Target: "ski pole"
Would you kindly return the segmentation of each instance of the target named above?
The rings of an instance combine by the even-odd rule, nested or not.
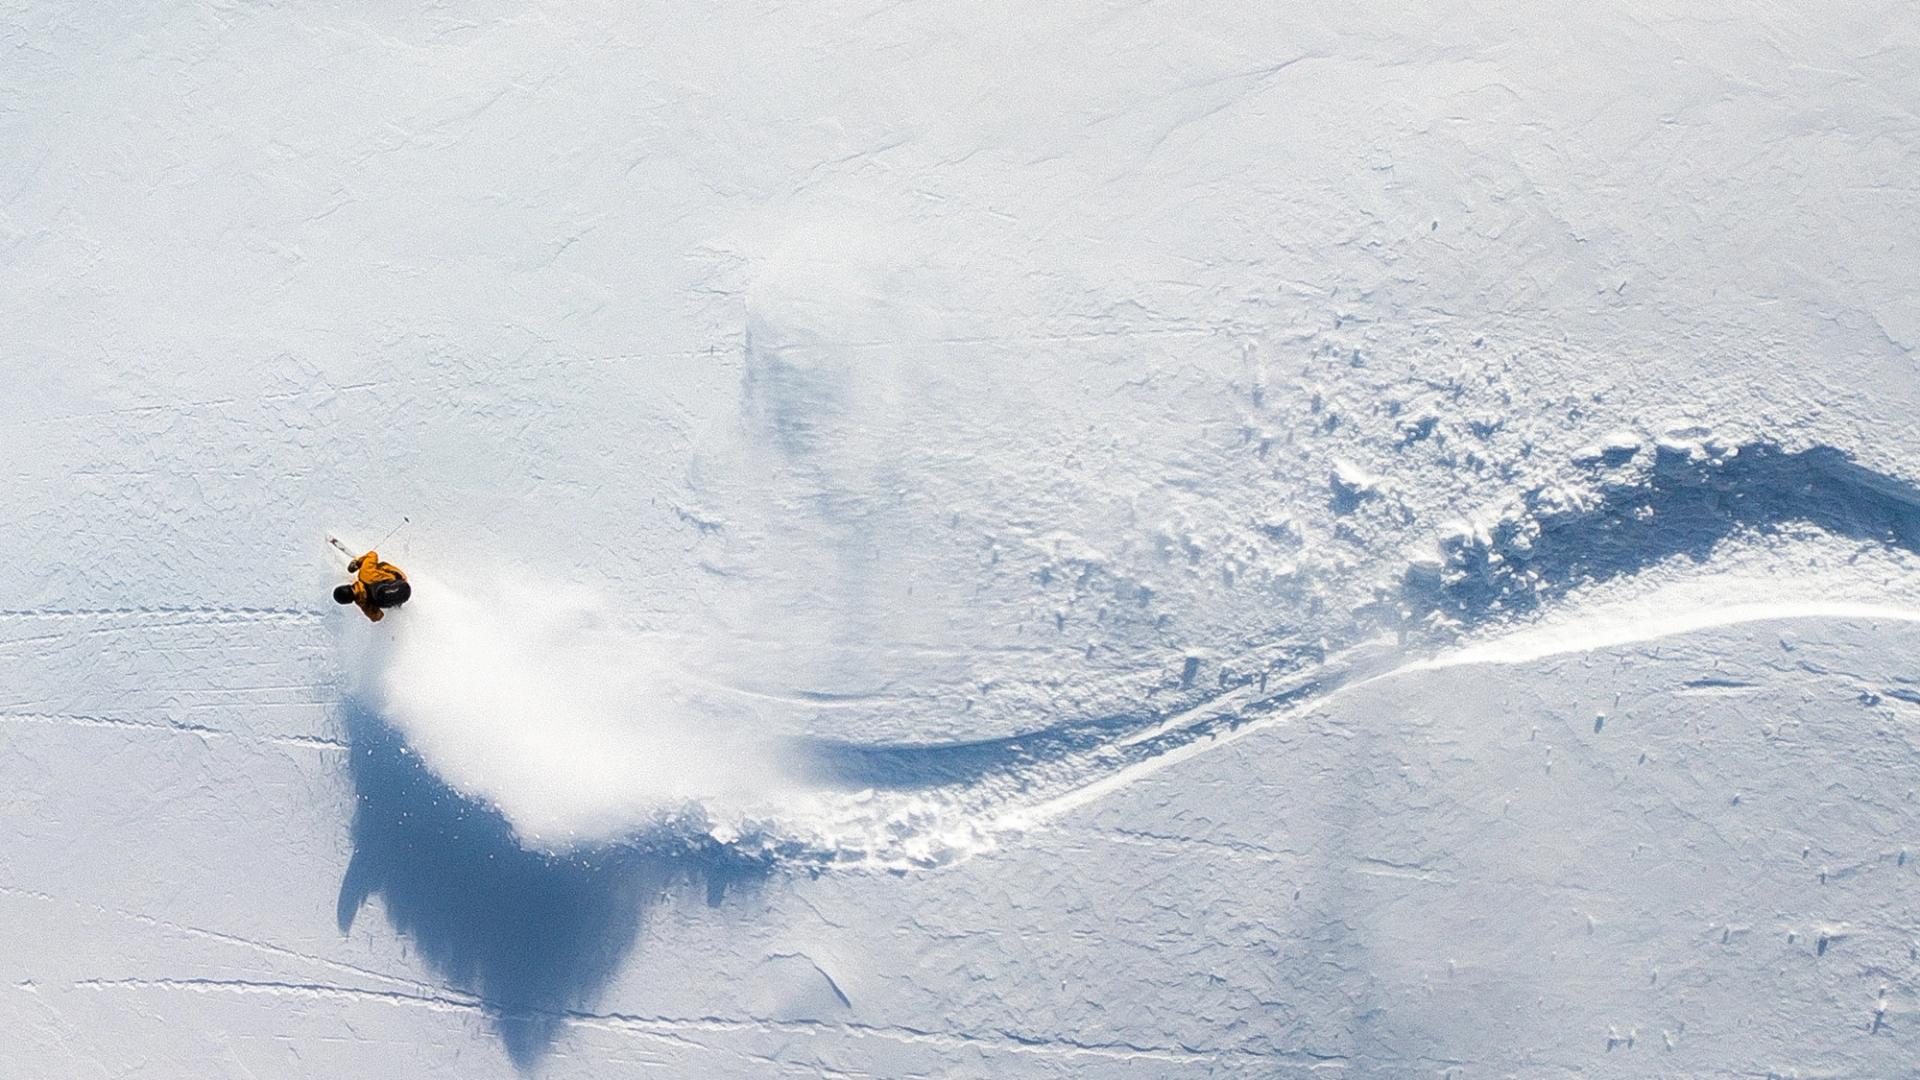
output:
[[[384,546],[387,540],[401,529],[405,524],[409,523],[410,518],[403,515],[402,521],[387,533],[374,547]]]

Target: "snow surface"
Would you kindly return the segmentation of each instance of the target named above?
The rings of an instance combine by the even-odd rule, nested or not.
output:
[[[396,6],[17,3],[0,12],[0,486],[11,558],[0,564],[0,914],[0,1076],[1900,1076],[1920,1060],[1920,822],[1920,292],[1920,9],[1912,5],[1005,3]],[[325,532],[367,543],[411,518],[381,549],[418,583],[414,603],[376,626],[326,601],[342,570]]]

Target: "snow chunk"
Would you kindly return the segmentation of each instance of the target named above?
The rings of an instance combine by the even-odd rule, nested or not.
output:
[[[1620,465],[1632,459],[1642,448],[1644,441],[1637,433],[1624,430],[1618,430],[1607,435],[1598,442],[1575,451],[1572,456],[1573,461],[1580,464],[1593,464]]]
[[[1335,458],[1330,483],[1334,495],[1334,508],[1337,513],[1350,513],[1361,501],[1376,497],[1383,491],[1385,484],[1384,479],[1347,460]]]

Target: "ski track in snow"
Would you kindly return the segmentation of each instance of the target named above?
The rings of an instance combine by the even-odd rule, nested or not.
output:
[[[349,749],[346,743],[338,739],[314,735],[280,734],[265,734],[212,727],[183,721],[155,721],[124,717],[71,713],[0,712],[0,723],[19,724],[68,725],[111,729],[190,734],[210,739],[232,739],[307,749],[342,751]]]
[[[1155,1061],[1191,1065],[1216,1063],[1219,1059],[1242,1057],[1267,1062],[1335,1063],[1344,1060],[1341,1055],[1299,1051],[1254,1051],[1241,1048],[1182,1047],[1085,1042],[1004,1031],[980,1032],[893,1027],[847,1021],[822,1021],[713,1016],[650,1016],[582,1010],[538,1009],[504,1003],[454,991],[439,991],[415,983],[413,990],[385,990],[325,983],[248,979],[178,978],[93,978],[73,981],[74,989],[99,992],[158,992],[277,996],[326,1001],[362,1002],[481,1014],[491,1018],[564,1022],[588,1027],[599,1026],[676,1041],[691,1033],[767,1032],[802,1037],[827,1031],[952,1048],[987,1046],[999,1051],[1052,1057]]]
[[[736,685],[667,663],[645,678],[596,679],[592,672],[631,668],[630,659],[688,647],[674,635],[626,634],[607,612],[559,613],[544,631],[501,620],[484,605],[464,605],[454,623],[466,639],[417,642],[400,680],[443,688],[411,699],[415,715],[376,708],[436,775],[484,814],[501,813],[525,845],[537,851],[727,849],[733,858],[800,867],[928,868],[968,857],[1175,764],[1307,711],[1350,687],[1405,674],[1471,664],[1513,664],[1753,622],[1818,618],[1913,622],[1920,609],[1860,600],[1753,599],[1735,587],[1602,611],[1563,595],[1577,583],[1642,575],[1670,551],[1710,555],[1725,541],[1763,544],[1784,522],[1810,523],[1825,535],[1911,552],[1920,542],[1920,502],[1905,484],[1864,471],[1828,449],[1789,455],[1763,444],[1710,463],[1676,452],[1568,512],[1520,505],[1497,513],[1477,538],[1443,544],[1450,570],[1416,562],[1402,584],[1409,612],[1448,611],[1469,631],[1458,644],[1413,622],[1377,639],[1302,646],[1282,642],[1212,661],[1223,670],[1260,672],[1161,712],[1075,719],[1000,739],[919,745],[749,739],[728,712],[759,699],[838,707],[849,702],[826,692],[783,693]],[[0,622],[77,624],[0,641],[0,649],[104,632],[169,634],[234,621],[282,622],[301,635],[324,633],[329,613],[286,607],[155,606],[0,610]],[[175,693],[158,719],[130,707],[66,707],[62,702],[0,703],[0,723],[73,725],[351,753],[357,741],[326,728],[261,732],[182,719],[200,706]],[[498,698],[533,700],[546,690],[518,677],[562,665],[595,691],[573,705],[590,713],[564,742],[552,723],[529,728],[523,710],[500,713],[493,729],[474,725]],[[748,776],[741,754],[757,761],[756,798],[678,795],[660,780],[688,781],[729,723],[739,727],[734,752],[719,756],[722,769]],[[661,773],[607,772],[590,830],[571,829],[585,783],[552,781],[577,762],[648,762],[663,755],[681,763]],[[703,707],[633,742],[635,702],[671,702],[651,680],[678,678]],[[460,756],[506,732],[532,739],[527,750],[462,771]],[[360,647],[391,663],[391,630],[414,628],[433,608],[422,604]],[[506,797],[525,785],[558,792],[559,801],[533,805],[544,827],[528,832],[525,805]],[[470,652],[480,640],[484,662],[422,677],[419,661]],[[299,690],[299,682],[191,690],[252,698],[262,689]],[[514,600],[491,610],[522,613],[529,605]],[[865,694],[864,705],[892,700],[888,694]]]
[[[1394,670],[1394,674],[1478,664],[1521,664],[1568,653],[1588,652],[1747,623],[1812,619],[1841,619],[1874,622],[1920,622],[1920,609],[1857,602],[1808,600],[1804,601],[1748,602],[1662,614],[1640,612],[1638,616],[1602,613],[1564,625],[1556,624],[1465,647]]]
[[[1169,713],[1071,721],[1014,736],[968,743],[864,744],[799,739],[742,750],[772,757],[796,781],[768,800],[650,797],[596,803],[584,833],[567,828],[583,802],[514,803],[514,792],[527,780],[566,790],[532,766],[526,775],[503,774],[460,760],[472,715],[418,700],[399,724],[403,737],[458,735],[421,748],[427,763],[457,790],[497,806],[530,847],[558,852],[611,845],[680,848],[716,843],[769,865],[923,868],[967,857],[1177,763],[1298,715],[1350,687],[1417,672],[1471,664],[1513,664],[1754,622],[1816,618],[1920,622],[1920,609],[1852,600],[1782,599],[1762,603],[1733,592],[1667,597],[1613,611],[1587,612],[1578,603],[1536,608],[1580,583],[1637,576],[1672,551],[1692,552],[1701,563],[1726,540],[1760,543],[1785,522],[1810,523],[1824,535],[1871,540],[1903,552],[1920,545],[1920,501],[1907,485],[1862,470],[1825,449],[1790,455],[1763,444],[1707,461],[1679,450],[1666,451],[1638,481],[1618,482],[1572,513],[1526,507],[1506,515],[1480,542],[1451,548],[1451,579],[1420,563],[1408,570],[1405,588],[1411,612],[1445,610],[1481,631],[1456,647],[1417,626],[1334,650],[1292,649],[1264,658],[1262,672]],[[582,727],[581,739],[629,738],[617,724]],[[674,721],[672,740],[701,737],[699,723]],[[420,668],[402,664],[389,674],[402,685],[421,680]],[[1531,536],[1523,555],[1496,554],[1524,530]],[[412,648],[415,659],[455,651],[428,643]],[[664,752],[658,741],[640,744],[635,760]],[[541,815],[532,835],[517,805]],[[471,611],[461,622],[466,631],[485,615]]]
[[[183,624],[207,622],[292,621],[317,621],[326,615],[325,611],[304,609],[203,606],[139,606],[112,608],[60,608],[56,607],[0,610],[0,621],[91,619],[133,620],[152,617],[181,617]]]
[[[1180,729],[1190,737],[1158,753],[1036,805],[1009,811],[1002,820],[1011,828],[1036,825],[1101,798],[1183,760],[1216,749],[1306,712],[1349,690],[1426,671],[1478,665],[1516,665],[1556,656],[1594,652],[1710,630],[1759,623],[1838,619],[1868,622],[1920,623],[1920,608],[1812,600],[1796,602],[1739,602],[1635,620],[1604,614],[1590,620],[1575,618],[1546,629],[1528,629],[1431,657],[1379,670],[1364,659],[1335,659],[1317,674],[1312,696],[1288,703],[1291,707],[1274,712],[1271,698],[1249,703],[1234,719],[1256,710],[1269,714],[1223,725]]]

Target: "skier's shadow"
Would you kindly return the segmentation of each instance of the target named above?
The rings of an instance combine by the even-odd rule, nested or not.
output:
[[[337,913],[340,930],[348,932],[367,899],[377,895],[389,922],[448,984],[479,999],[516,1064],[525,1070],[539,1060],[570,1016],[592,1008],[598,995],[629,957],[649,906],[668,897],[702,890],[709,905],[764,878],[768,864],[715,844],[671,841],[652,846],[634,844],[559,857],[527,852],[516,843],[508,823],[496,810],[459,795],[431,773],[392,728],[364,705],[349,701],[345,713],[356,807],[352,826],[353,854],[340,888]]]

